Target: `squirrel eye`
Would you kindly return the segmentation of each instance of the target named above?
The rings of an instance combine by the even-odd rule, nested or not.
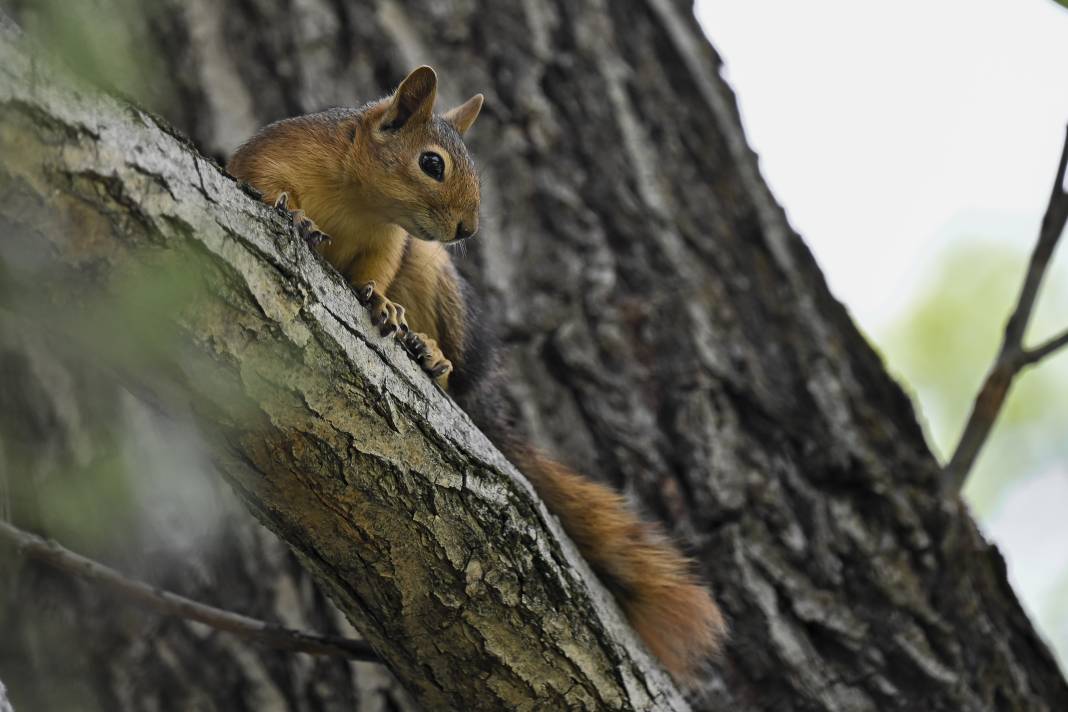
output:
[[[421,154],[419,160],[419,164],[424,173],[438,181],[442,181],[444,177],[444,160],[440,155],[434,152],[426,152]]]

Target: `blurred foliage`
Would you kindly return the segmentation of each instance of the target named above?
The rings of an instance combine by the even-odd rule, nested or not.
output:
[[[175,319],[184,311],[193,308],[202,285],[194,258],[162,253],[156,258],[146,256],[153,269],[124,270],[102,291],[75,277],[44,274],[23,260],[13,259],[17,235],[0,250],[0,355],[12,384],[0,392],[0,467],[9,472],[16,497],[14,515],[39,531],[76,546],[82,553],[93,555],[137,546],[139,514],[144,505],[137,490],[144,475],[130,466],[130,428],[119,402],[122,393],[112,372],[126,372],[146,384],[161,374],[161,367],[180,345]]]
[[[41,529],[59,541],[74,542],[81,552],[96,556],[128,546],[131,533],[136,531],[138,502],[126,460],[117,444],[104,448],[87,463],[74,465],[61,473],[54,473],[46,477],[38,477],[36,493]]]
[[[921,404],[931,445],[944,461],[951,454],[970,411],[971,404],[998,350],[1006,321],[1015,304],[1026,267],[1029,248],[965,239],[944,253],[902,318],[890,328],[880,343],[892,370],[911,386]],[[980,515],[988,515],[1006,486],[1057,461],[1068,461],[1068,443],[1063,435],[1068,409],[1068,358],[1058,352],[1018,377],[993,432],[966,486],[965,495]],[[1068,326],[1068,275],[1061,260],[1056,260],[1046,280],[1025,342],[1031,347]]]
[[[138,45],[138,40],[151,36],[143,27],[156,19],[155,11],[163,0],[11,0],[8,9],[25,32],[63,58],[67,66],[83,78],[98,86],[123,94],[144,106],[153,107],[152,98],[164,76],[164,66],[154,49]]]

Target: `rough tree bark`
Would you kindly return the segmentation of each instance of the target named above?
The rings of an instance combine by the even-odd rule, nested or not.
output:
[[[288,231],[282,219],[142,112],[72,90],[10,41],[0,45],[0,99],[6,110],[0,129],[1,185],[11,199],[1,211],[9,234],[4,251],[13,290],[59,306],[59,311],[33,314],[56,349],[72,342],[86,359],[99,359],[126,387],[169,408],[185,404],[196,417],[207,451],[251,512],[282,538],[425,708],[478,710],[551,708],[646,710],[685,708],[678,693],[645,653],[528,484],[392,339],[379,337],[348,284]],[[171,282],[179,292],[173,302],[152,303],[144,290]],[[119,315],[138,298],[144,324]],[[19,314],[34,313],[23,301]]]
[[[438,67],[447,101],[483,90],[488,106],[470,141],[484,172],[486,214],[482,234],[462,265],[485,295],[508,342],[509,395],[531,440],[628,491],[688,545],[733,621],[733,643],[691,701],[696,709],[1068,709],[1068,687],[1007,586],[1002,559],[982,539],[961,505],[939,496],[937,469],[907,400],[827,288],[812,259],[762,182],[714,52],[702,37],[685,3],[662,0],[623,3],[526,0],[522,3],[301,0],[214,3],[192,0],[123,15],[128,31],[164,65],[139,96],[220,159],[259,125],[274,118],[379,96],[418,62]],[[327,700],[311,687],[314,675],[274,656],[237,647],[217,652],[221,673],[198,678],[204,664],[186,627],[169,624],[149,646],[102,624],[113,658],[89,663],[86,690],[137,710],[136,664],[166,673],[182,709],[214,695],[254,709],[240,689],[276,690],[278,709],[341,709],[362,699]],[[238,560],[255,574],[211,600],[253,613],[283,607],[262,599],[261,587],[298,577],[265,541],[260,547],[223,548],[209,570],[221,572]],[[309,594],[284,606],[325,623],[321,598]],[[20,19],[48,34],[48,15],[12,2]],[[12,387],[17,402],[41,404],[37,378]],[[66,411],[39,406],[44,434]],[[324,688],[342,689],[352,671],[333,671]],[[235,510],[222,520],[253,538]],[[14,357],[29,372],[44,370],[37,361]],[[0,670],[17,703],[16,679]]]

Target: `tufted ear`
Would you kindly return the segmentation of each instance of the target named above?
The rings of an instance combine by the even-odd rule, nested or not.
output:
[[[484,100],[483,94],[479,93],[472,97],[462,104],[450,110],[443,114],[443,118],[454,126],[462,137],[475,121],[482,107]]]
[[[433,114],[433,108],[436,97],[437,78],[433,68],[424,65],[413,70],[401,83],[391,98],[382,123],[382,129],[398,129],[413,122],[422,123],[428,122]]]

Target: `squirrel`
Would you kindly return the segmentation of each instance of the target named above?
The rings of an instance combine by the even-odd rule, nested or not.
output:
[[[718,654],[726,637],[726,622],[712,597],[691,572],[692,563],[670,542],[659,526],[642,520],[628,508],[622,495],[544,456],[519,438],[501,402],[495,340],[480,312],[477,297],[455,267],[445,246],[474,236],[479,223],[480,181],[462,138],[478,117],[485,98],[479,94],[441,115],[433,113],[438,83],[434,69],[424,65],[411,72],[391,95],[357,109],[334,109],[271,123],[238,148],[226,167],[231,175],[258,190],[264,201],[290,213],[299,234],[351,283],[383,336],[397,338],[417,362],[449,393],[532,484],[604,584],[610,589],[643,641],[678,681],[690,681],[708,656]]]

